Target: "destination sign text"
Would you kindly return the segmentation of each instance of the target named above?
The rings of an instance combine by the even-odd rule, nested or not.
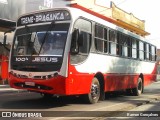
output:
[[[39,23],[45,22],[58,21],[69,20],[71,19],[70,16],[69,12],[62,10],[64,11],[57,10],[55,11],[50,11],[38,13],[28,15],[20,17],[17,22],[17,26],[21,26],[30,24]]]

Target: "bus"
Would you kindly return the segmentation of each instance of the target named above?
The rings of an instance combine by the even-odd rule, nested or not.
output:
[[[81,96],[90,103],[96,103],[100,100],[104,100],[106,92],[125,90],[128,94],[138,96],[143,92],[145,86],[155,81],[156,77],[156,46],[146,42],[145,38],[131,32],[115,25],[107,21],[95,16],[76,8],[63,7],[65,8],[57,8],[33,12],[28,14],[23,15],[18,18],[10,55],[9,74],[9,82],[11,87],[18,89],[24,89],[42,94],[45,98],[55,95],[69,96],[70,95]]]

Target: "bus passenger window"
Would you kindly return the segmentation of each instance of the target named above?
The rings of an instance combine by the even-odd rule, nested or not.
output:
[[[111,30],[109,32],[109,50],[112,55],[116,55],[117,51],[116,53],[117,48],[116,37],[115,31]]]
[[[107,53],[108,51],[108,42],[106,41],[104,41],[104,52]]]
[[[149,60],[149,44],[146,44],[146,50],[145,48],[146,54],[146,60]]]
[[[151,51],[152,57],[152,61],[156,61],[156,48],[153,46],[151,46]]]
[[[140,41],[139,42],[139,58],[142,60],[144,60],[144,43]]]
[[[116,53],[117,49],[117,48],[115,43],[111,43],[111,41],[109,46],[110,48],[110,52],[112,55],[116,55],[117,51]]]
[[[99,52],[103,52],[104,50],[103,51],[104,47],[104,41],[99,39],[95,39],[95,46],[97,51]]]
[[[98,52],[107,53],[108,52],[108,48],[107,45],[108,47],[107,34],[107,30],[108,32],[107,28],[104,28],[103,26],[96,24],[95,27],[95,47]]]
[[[137,47],[136,40],[134,39],[132,39],[132,58],[137,58]]]

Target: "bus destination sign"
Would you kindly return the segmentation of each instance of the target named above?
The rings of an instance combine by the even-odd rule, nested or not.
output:
[[[57,21],[70,20],[71,18],[69,12],[65,10],[58,10],[54,11],[50,11],[44,12],[39,13],[31,14],[24,16],[20,17],[17,22],[17,26],[21,26],[30,24],[41,23],[46,22]]]

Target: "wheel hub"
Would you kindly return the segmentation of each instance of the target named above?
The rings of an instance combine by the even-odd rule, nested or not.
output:
[[[92,84],[91,93],[92,98],[95,99],[98,97],[99,93],[99,86],[95,84]]]

